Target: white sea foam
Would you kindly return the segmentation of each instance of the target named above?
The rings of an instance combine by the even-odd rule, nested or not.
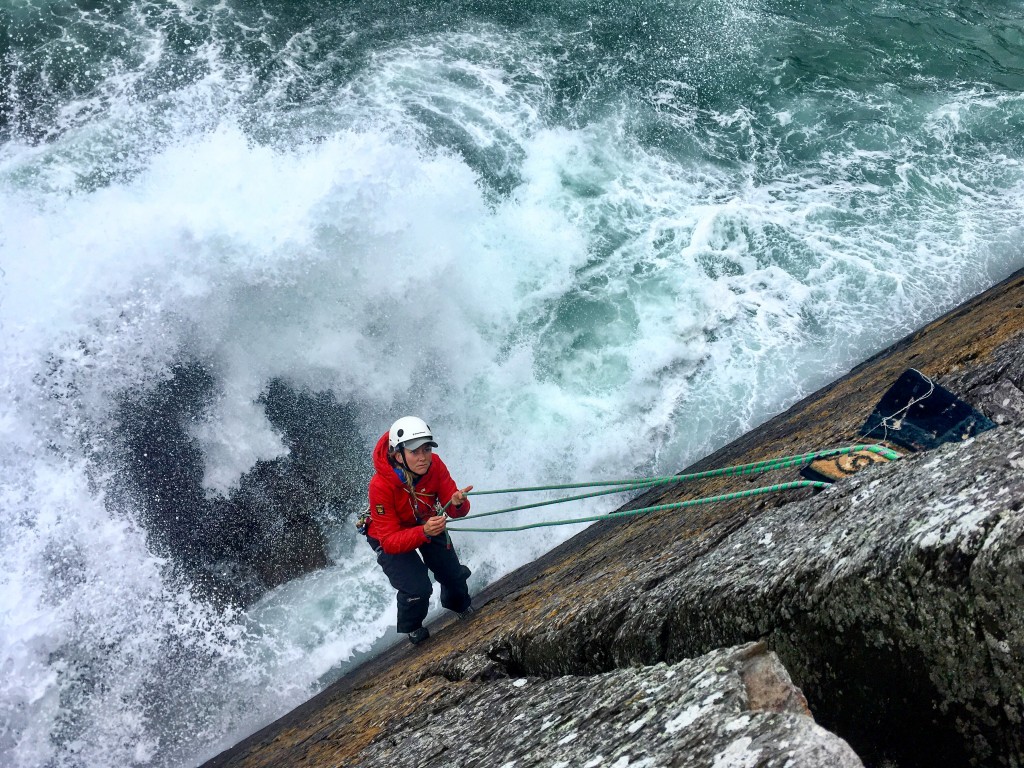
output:
[[[194,765],[299,702],[371,648],[393,641],[394,594],[348,523],[329,533],[336,565],[273,590],[245,613],[222,613],[195,597],[150,550],[136,510],[109,501],[103,461],[117,435],[114,413],[123,393],[151,390],[181,360],[202,359],[216,377],[215,398],[191,431],[204,452],[206,491],[225,495],[254,463],[287,450],[256,399],[275,377],[359,406],[365,439],[374,440],[400,412],[427,415],[457,480],[480,488],[671,472],[759,422],[884,344],[1024,262],[1019,245],[1021,157],[981,157],[971,137],[986,114],[1015,115],[1020,103],[980,93],[933,95],[925,105],[843,92],[718,111],[693,99],[698,84],[661,80],[648,99],[663,129],[685,131],[687,151],[677,154],[637,138],[633,94],[588,120],[549,121],[559,61],[550,51],[575,41],[546,29],[515,33],[480,24],[455,34],[427,34],[375,52],[343,88],[325,87],[299,109],[287,102],[289,89],[311,83],[339,60],[315,57],[316,35],[291,35],[268,87],[226,57],[217,34],[202,43],[191,63],[199,73],[150,100],[139,95],[167,53],[166,39],[140,19],[138,71],[115,67],[97,98],[67,104],[49,144],[9,143],[0,148],[0,510],[0,713],[0,758],[9,765]],[[457,541],[477,589],[579,530],[572,526],[510,536],[462,534]],[[842,98],[851,107],[920,126],[913,142],[880,144],[826,118]],[[796,142],[810,160],[787,167],[777,146]],[[610,510],[617,502],[610,499],[557,512],[559,517]],[[478,511],[530,499],[474,500]],[[513,524],[538,519],[536,511],[494,519]]]

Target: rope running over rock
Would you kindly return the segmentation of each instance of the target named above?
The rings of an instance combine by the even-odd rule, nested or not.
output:
[[[513,532],[542,527],[565,525],[634,516],[672,509],[678,509],[806,487],[825,488],[832,483],[808,480],[793,481],[714,496],[593,516],[536,522],[517,526],[487,528],[465,527],[460,524],[464,521],[526,509],[635,490],[647,489],[662,485],[689,482],[713,477],[754,475],[766,472],[805,464],[817,459],[863,451],[873,452],[889,460],[897,460],[901,455],[887,447],[875,444],[862,444],[818,451],[688,474],[663,477],[589,482],[477,491],[470,492],[472,496],[507,493],[518,493],[593,487],[602,487],[602,490],[529,504],[520,505],[469,515],[459,520],[460,525],[447,527],[448,532]]]

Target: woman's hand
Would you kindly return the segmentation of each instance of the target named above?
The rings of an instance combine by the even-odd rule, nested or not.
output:
[[[440,515],[430,518],[423,526],[424,532],[427,536],[432,537],[437,536],[444,532],[446,527],[447,518]]]
[[[456,491],[452,496],[450,501],[451,505],[458,507],[464,503],[469,493],[474,487],[470,485],[462,489]]]

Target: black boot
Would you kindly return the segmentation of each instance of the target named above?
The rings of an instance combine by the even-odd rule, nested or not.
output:
[[[409,640],[413,645],[417,645],[429,638],[429,630],[425,627],[422,626],[408,634]]]

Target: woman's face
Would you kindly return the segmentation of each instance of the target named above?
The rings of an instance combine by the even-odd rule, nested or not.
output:
[[[432,446],[426,444],[414,450],[405,449],[396,453],[396,458],[399,463],[405,464],[413,472],[418,475],[424,475],[429,468],[432,457]],[[405,460],[403,462],[403,453]]]

